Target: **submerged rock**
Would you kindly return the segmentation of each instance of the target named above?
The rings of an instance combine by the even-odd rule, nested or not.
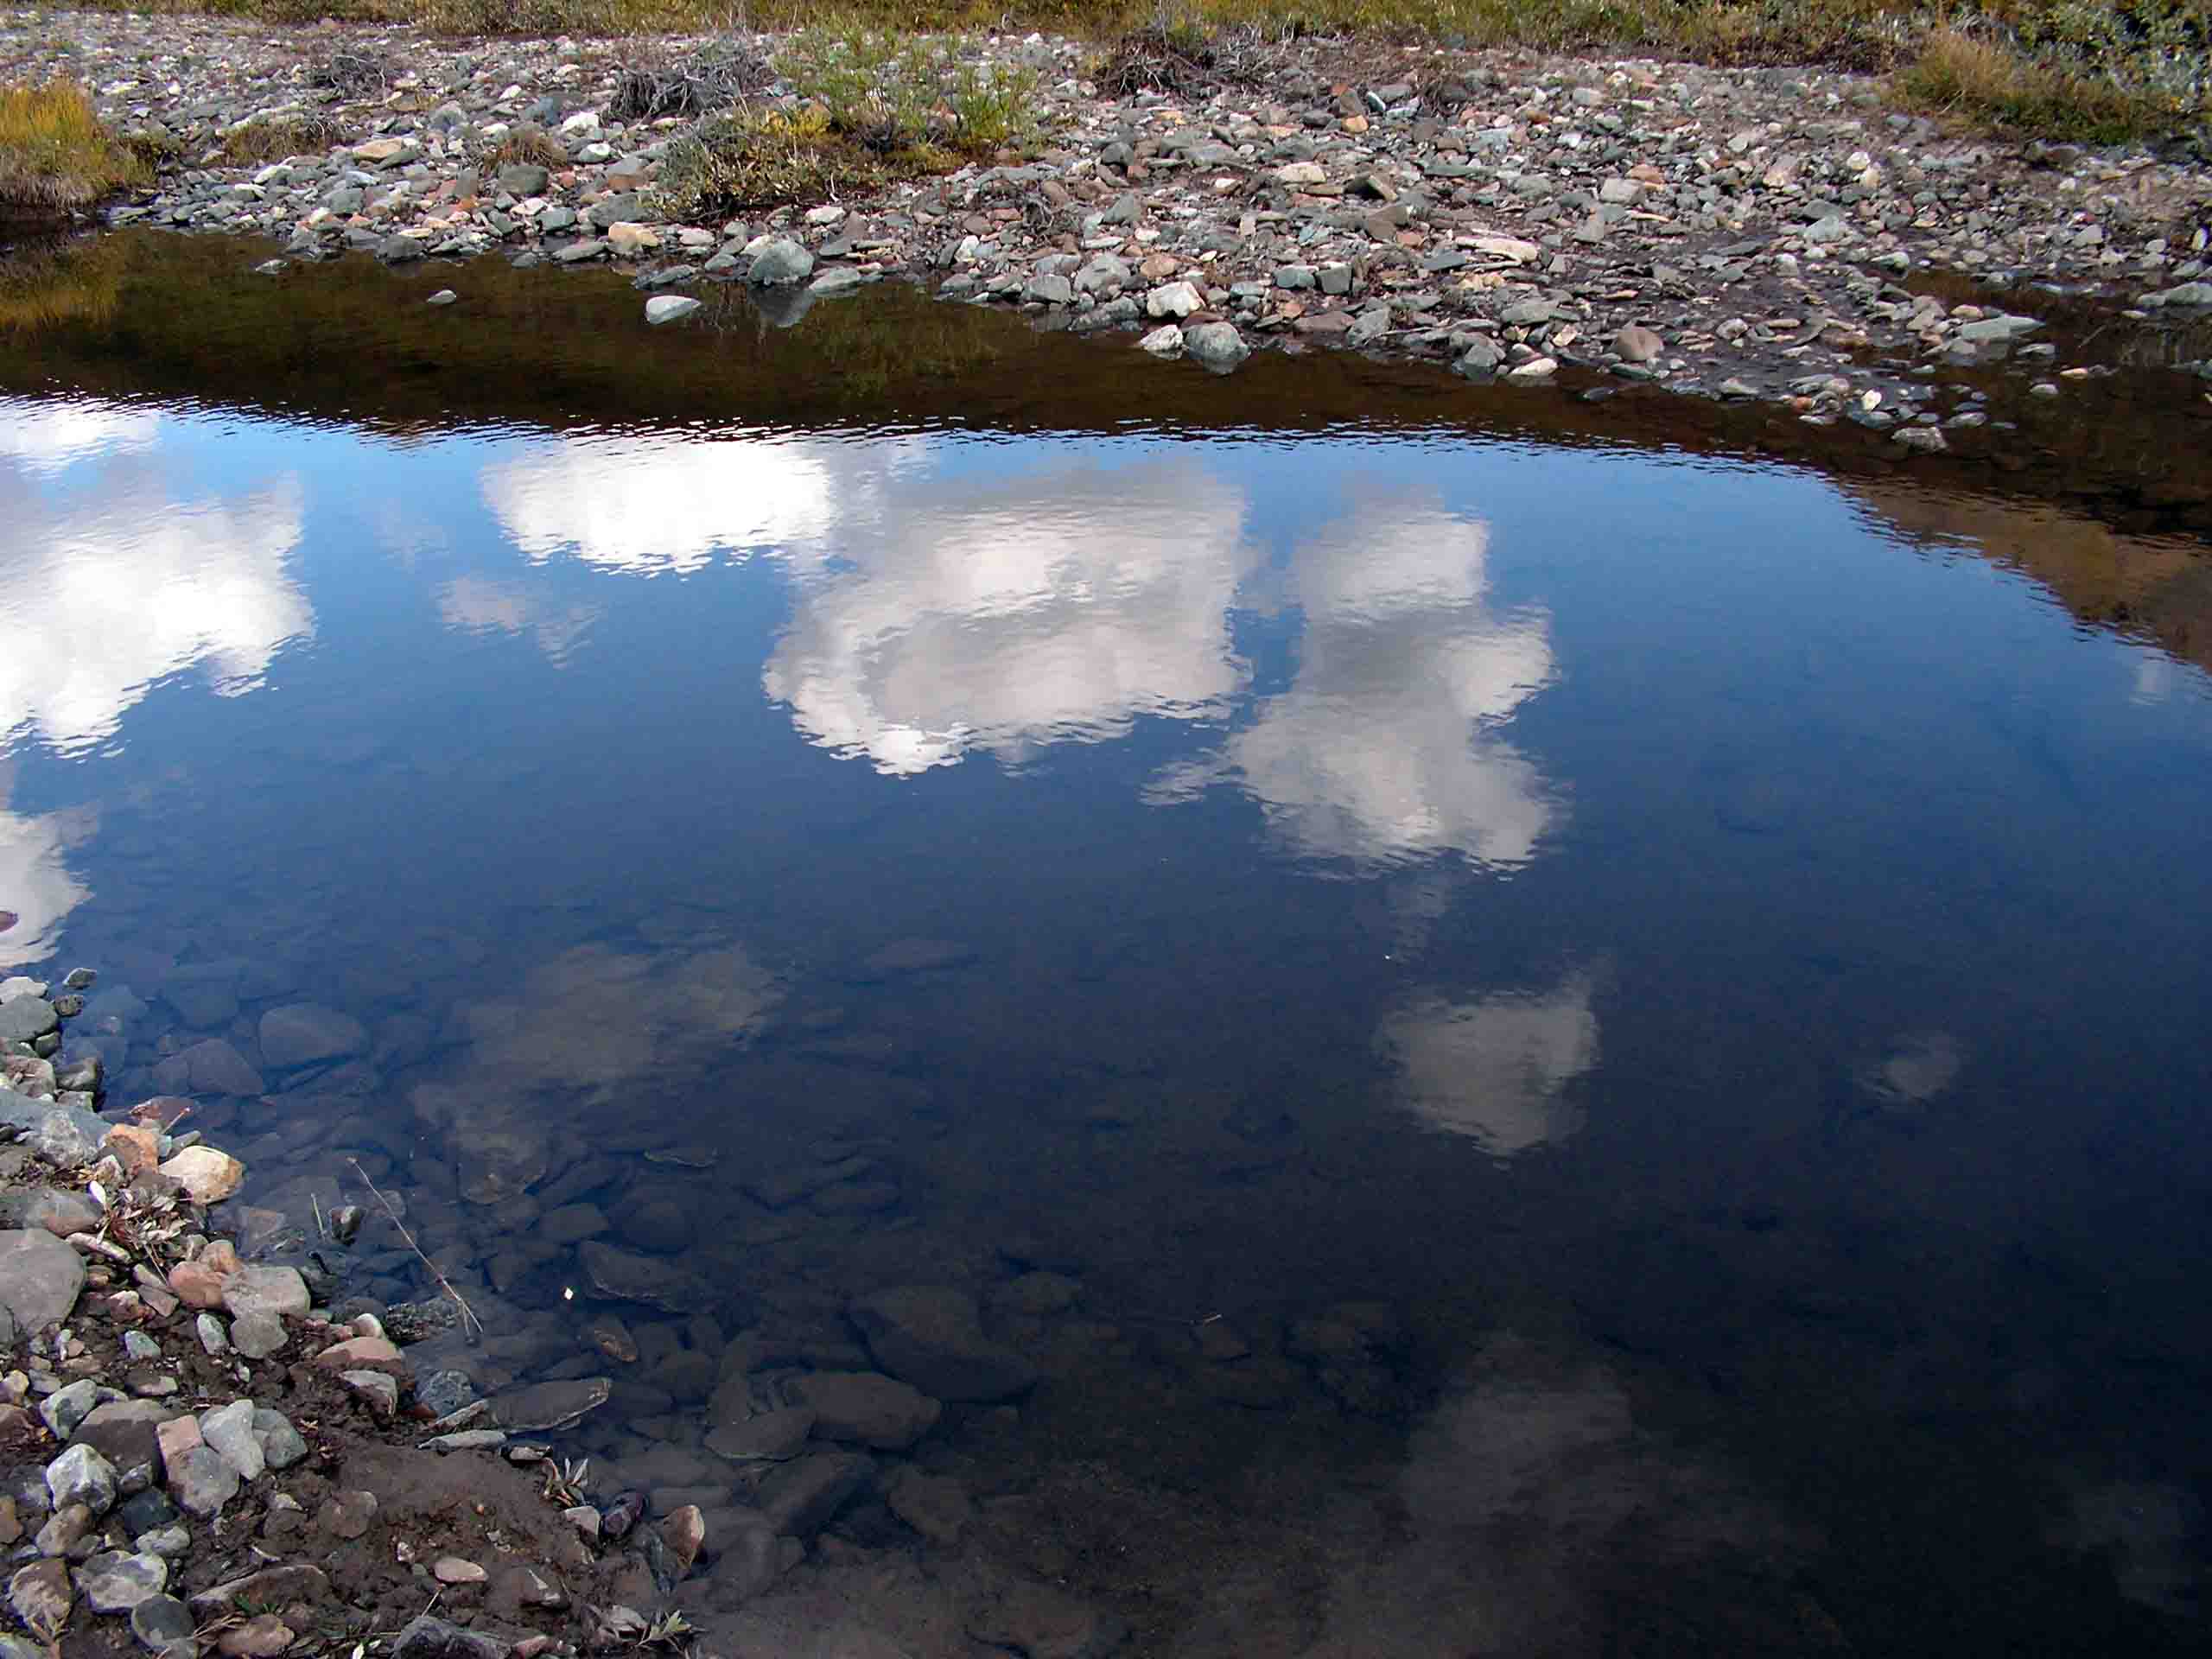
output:
[[[912,1286],[882,1291],[855,1300],[849,1312],[879,1365],[938,1399],[965,1402],[992,1402],[1010,1398],[1032,1388],[1039,1378],[1036,1369],[1020,1355],[990,1340],[982,1331],[976,1298],[964,1291],[949,1287]]]

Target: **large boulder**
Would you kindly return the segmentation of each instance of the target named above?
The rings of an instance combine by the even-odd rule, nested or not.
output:
[[[1034,1385],[1039,1375],[1027,1358],[985,1337],[975,1297],[952,1287],[908,1286],[880,1292],[855,1300],[849,1313],[881,1369],[939,1399],[963,1402],[996,1402],[1020,1395]]]
[[[281,1071],[359,1053],[367,1046],[367,1034],[359,1022],[350,1016],[315,1003],[302,1002],[271,1008],[261,1017],[258,1033],[264,1061]]]
[[[823,1439],[857,1442],[881,1450],[901,1450],[912,1446],[937,1424],[942,1406],[909,1384],[889,1376],[867,1372],[820,1372],[796,1377],[785,1388],[794,1404],[814,1411],[813,1433]]]

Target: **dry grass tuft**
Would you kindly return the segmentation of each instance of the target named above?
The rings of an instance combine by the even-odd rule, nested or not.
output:
[[[535,123],[521,123],[508,130],[496,147],[484,158],[486,164],[494,167],[524,164],[541,166],[553,170],[567,166],[569,157],[561,143]]]
[[[610,111],[617,118],[652,119],[668,116],[696,117],[731,107],[747,98],[765,91],[777,79],[774,68],[761,54],[742,42],[726,40],[684,54],[657,43],[633,47],[626,57]]]
[[[217,151],[217,158],[226,165],[245,166],[321,154],[344,140],[338,124],[324,116],[288,114],[251,119],[226,131]]]
[[[1896,86],[1911,102],[1997,127],[2094,143],[2120,143],[2152,134],[2172,124],[2176,111],[2152,93],[2105,77],[2023,56],[1994,41],[1946,29],[1930,35],[1912,63],[1896,78]]]
[[[102,123],[83,88],[68,80],[51,80],[40,85],[14,84],[0,88],[0,216],[51,217],[90,207],[120,189],[148,181],[150,171],[145,161]]]

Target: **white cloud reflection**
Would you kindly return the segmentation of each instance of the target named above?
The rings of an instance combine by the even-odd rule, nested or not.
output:
[[[555,667],[566,666],[569,654],[600,614],[596,606],[548,604],[517,584],[465,575],[447,583],[439,590],[437,601],[441,619],[448,626],[467,632],[529,635]]]
[[[1499,616],[1486,603],[1487,525],[1436,507],[1391,500],[1349,513],[1299,547],[1289,578],[1290,597],[1302,607],[1305,624],[1297,677],[1211,760],[1171,770],[1154,785],[1154,799],[1185,799],[1216,781],[1236,781],[1261,801],[1275,831],[1298,852],[1367,866],[1389,865],[1451,853],[1490,868],[1514,868],[1530,860],[1558,811],[1536,767],[1496,733],[1554,673],[1546,619],[1535,612]]]
[[[973,452],[935,438],[855,444],[753,437],[572,441],[498,462],[485,472],[482,493],[518,550],[536,563],[566,555],[604,569],[648,574],[701,570],[722,550],[771,552],[794,576],[792,617],[764,671],[763,685],[808,739],[893,776],[914,775],[982,751],[1015,761],[1046,744],[1117,736],[1141,717],[1229,720],[1249,696],[1250,673],[1230,638],[1232,612],[1261,569],[1248,486],[1231,472],[1184,455],[1147,454],[1119,467],[1083,458],[970,471],[945,465]],[[1376,496],[1303,540],[1279,582],[1303,619],[1296,678],[1205,758],[1169,769],[1147,793],[1161,804],[1232,783],[1260,801],[1276,835],[1295,852],[1373,868],[1453,855],[1487,869],[1511,868],[1532,859],[1561,809],[1536,767],[1499,734],[1525,702],[1555,676],[1544,615],[1495,611],[1489,601],[1487,525],[1431,501]]]
[[[1592,982],[1578,975],[1542,995],[1511,993],[1460,1001],[1433,990],[1414,994],[1384,1016],[1377,1033],[1377,1047],[1395,1068],[1400,1100],[1408,1109],[1437,1128],[1472,1138],[1494,1155],[1508,1157],[1571,1138],[1584,1125],[1581,1107],[1562,1096],[1566,1085],[1597,1064],[1599,1026],[1592,1007]]]
[[[19,486],[10,490],[9,582],[0,592],[0,704],[10,732],[28,732],[65,752],[105,739],[154,682],[194,667],[203,668],[218,695],[236,695],[257,684],[280,648],[313,629],[313,610],[285,567],[303,531],[301,488],[287,476],[253,493],[227,498],[173,487],[156,466],[139,460],[115,467],[111,442],[84,435],[105,430],[114,442],[150,440],[137,417],[0,404],[0,455],[15,457]],[[85,487],[22,485],[21,468],[38,469],[56,457],[89,468]]]
[[[973,486],[944,479],[900,493],[895,507],[840,535],[834,564],[815,558],[803,569],[791,622],[768,664],[763,683],[809,738],[895,775],[953,763],[973,747],[1016,760],[1035,744],[1114,736],[1140,716],[1191,718],[1225,714],[1247,678],[1230,645],[1228,612],[1251,557],[1243,538],[1243,494],[1196,463],[1169,459],[1113,470],[1075,462]]]
[[[486,468],[480,483],[484,499],[518,550],[535,563],[570,555],[594,566],[639,574],[687,574],[707,567],[717,553],[820,538],[839,517],[843,484],[825,456],[802,444],[742,435],[725,440],[646,438],[570,441],[532,449]]]
[[[40,816],[24,816],[0,809],[0,969],[45,960],[58,946],[63,920],[89,893],[67,867],[65,853],[89,833],[96,819],[87,810],[79,809]]]
[[[47,473],[102,454],[148,449],[153,446],[161,426],[159,415],[98,399],[39,402],[0,399],[0,458],[17,462],[27,471]]]

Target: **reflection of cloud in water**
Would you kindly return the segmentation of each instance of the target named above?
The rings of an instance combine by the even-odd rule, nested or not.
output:
[[[1863,1062],[1858,1073],[1862,1088],[1894,1107],[1915,1107],[1927,1103],[1948,1090],[1964,1067],[1965,1053],[1955,1038],[1942,1030],[1902,1035],[1882,1058]]]
[[[0,653],[0,709],[59,748],[79,747],[107,736],[153,681],[203,663],[219,695],[237,695],[255,687],[282,645],[313,629],[313,610],[284,568],[302,534],[302,509],[297,484],[288,480],[236,499],[176,500],[156,483],[136,486],[39,521],[43,505],[36,495],[17,507],[34,518],[12,528],[10,539],[18,552],[0,614],[8,645]]]
[[[88,836],[96,820],[87,809],[30,817],[0,810],[0,969],[42,960],[58,947],[62,921],[88,893],[67,868],[64,853]]]
[[[543,602],[517,585],[467,575],[446,584],[438,593],[439,614],[448,626],[474,632],[528,632],[548,659],[556,666],[565,666],[570,652],[599,614],[595,607],[582,605],[558,606]]]
[[[100,454],[150,448],[159,435],[160,416],[94,399],[40,401],[0,399],[0,457],[16,461],[32,471],[54,470]]]
[[[1784,1651],[1802,1615],[1795,1580],[1803,1541],[1726,1466],[1676,1447],[1639,1424],[1624,1384],[1598,1357],[1558,1351],[1508,1331],[1487,1338],[1452,1379],[1440,1404],[1411,1429],[1395,1486],[1402,1524],[1371,1549],[1344,1548],[1323,1595],[1318,1636],[1295,1648],[1304,1659],[1412,1659],[1450,1652],[1590,1654],[1630,1651],[1637,1623],[1655,1617],[1669,1628],[1681,1611],[1706,1618],[1716,1567],[1737,1599],[1727,1622],[1740,1632],[1765,1629]],[[1669,1584],[1679,1584],[1680,1607],[1665,1605]]]
[[[1436,1128],[1471,1137],[1497,1155],[1509,1156],[1571,1137],[1583,1124],[1581,1108],[1560,1097],[1566,1085],[1596,1065],[1599,1025],[1591,1006],[1592,985],[1575,976],[1543,996],[1508,994],[1462,1002],[1435,993],[1420,993],[1383,1017],[1377,1046],[1398,1069],[1400,1095],[1408,1108]]]
[[[1141,715],[1186,718],[1223,714],[1245,679],[1228,639],[1227,613],[1245,568],[1243,493],[1192,462],[1165,460],[1110,471],[1077,463],[980,486],[955,480],[901,493],[896,513],[841,529],[836,565],[804,574],[788,628],[764,676],[768,695],[791,704],[796,725],[812,740],[897,775],[953,763],[974,747],[1016,757],[1032,744],[1115,735]]]
[[[1535,767],[1495,732],[1554,674],[1545,620],[1535,613],[1501,618],[1485,607],[1487,527],[1434,507],[1389,502],[1345,516],[1299,549],[1288,586],[1306,620],[1296,679],[1288,692],[1268,700],[1215,759],[1168,770],[1150,791],[1155,801],[1188,798],[1217,781],[1236,781],[1260,801],[1277,834],[1300,852],[1373,866],[1453,853],[1494,869],[1528,862],[1557,811]]]
[[[540,563],[568,553],[594,565],[641,574],[686,573],[706,568],[717,551],[817,539],[836,522],[842,485],[826,456],[799,444],[750,436],[727,440],[632,438],[568,442],[533,449],[485,468],[480,489],[505,532],[528,557]]]

